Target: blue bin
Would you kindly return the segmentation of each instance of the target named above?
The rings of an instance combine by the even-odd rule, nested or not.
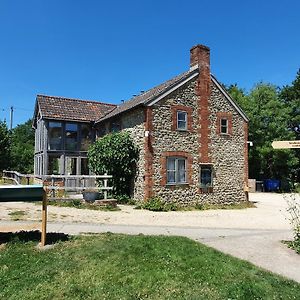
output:
[[[271,192],[278,191],[280,187],[280,180],[272,179],[267,179],[263,181],[265,182],[264,183],[265,191],[267,192]]]

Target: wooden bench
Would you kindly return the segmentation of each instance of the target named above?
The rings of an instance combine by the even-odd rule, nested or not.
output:
[[[45,246],[46,242],[46,237],[47,215],[47,198],[46,193],[42,185],[5,185],[0,187],[0,202],[31,202],[42,201],[42,219],[41,242],[41,246]]]

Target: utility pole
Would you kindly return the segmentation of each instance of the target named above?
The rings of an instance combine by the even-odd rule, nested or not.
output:
[[[13,106],[11,106],[10,109],[10,130],[12,130],[13,122]]]

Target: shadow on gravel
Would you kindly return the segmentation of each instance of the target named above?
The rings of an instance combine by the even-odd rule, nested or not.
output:
[[[0,244],[2,244],[10,242],[26,242],[35,241],[39,242],[41,239],[41,232],[37,230],[33,231],[28,231],[10,232],[0,233]],[[69,235],[62,233],[53,233],[49,232],[51,233],[47,233],[46,240],[46,244],[49,245],[54,244],[60,241],[65,241],[69,240]]]

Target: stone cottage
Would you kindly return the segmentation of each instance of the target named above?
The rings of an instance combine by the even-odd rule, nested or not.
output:
[[[57,155],[57,172],[63,174],[67,173],[71,157],[81,160],[81,162],[76,161],[76,175],[87,168],[82,166],[82,158],[86,160],[86,149],[82,146],[88,138],[90,143],[96,138],[117,130],[129,131],[140,150],[133,196],[137,200],[143,200],[153,196],[158,196],[167,201],[188,205],[198,202],[225,203],[245,201],[244,187],[248,180],[248,119],[239,106],[234,102],[214,76],[210,72],[210,48],[199,44],[190,50],[190,66],[189,70],[133,98],[118,106],[108,104],[45,96],[37,96],[37,101],[34,118],[34,123],[36,130],[36,149],[35,168],[36,174],[48,174],[51,170],[51,156]],[[53,154],[51,150],[51,132],[54,123],[61,123],[58,127],[61,149]],[[70,109],[70,100],[76,109]],[[71,137],[76,146],[71,146]]]

